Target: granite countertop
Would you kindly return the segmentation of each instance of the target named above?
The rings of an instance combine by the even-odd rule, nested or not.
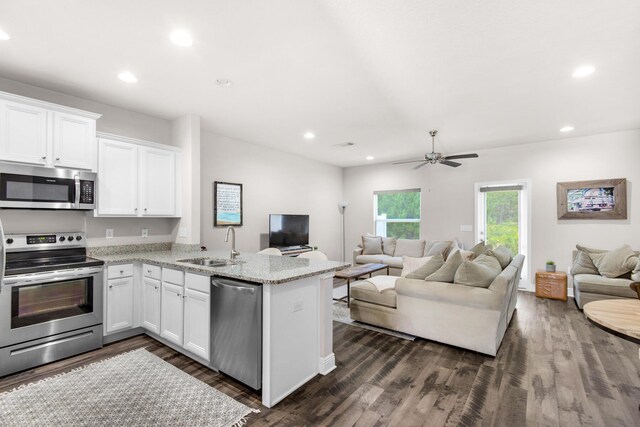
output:
[[[106,265],[120,264],[132,262],[142,262],[196,273],[213,275],[266,284],[279,284],[317,275],[336,271],[350,266],[349,262],[327,261],[250,253],[243,253],[236,259],[244,262],[238,264],[221,267],[209,267],[180,262],[182,260],[204,258],[229,259],[229,251],[214,250],[210,251],[167,251],[151,251],[110,254],[103,254],[98,251],[90,253],[90,257],[104,261]]]

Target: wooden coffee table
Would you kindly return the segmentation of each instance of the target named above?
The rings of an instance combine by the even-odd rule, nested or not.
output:
[[[347,306],[350,307],[350,284],[351,280],[359,278],[368,274],[370,278],[373,272],[380,271],[386,269],[387,271],[387,276],[389,273],[389,265],[383,264],[371,263],[360,265],[352,267],[347,268],[336,272],[334,277],[338,278],[347,279]],[[345,297],[337,299],[335,297],[334,300],[341,300]]]

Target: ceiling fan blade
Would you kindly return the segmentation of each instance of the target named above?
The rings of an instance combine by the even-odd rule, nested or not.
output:
[[[394,165],[410,163],[420,162],[424,162],[426,160],[424,159],[419,159],[421,160],[416,160],[402,161],[391,163]]]
[[[445,165],[453,167],[457,167],[461,166],[461,163],[449,161],[447,160],[442,160],[444,161],[440,161],[440,163]]]
[[[412,168],[414,170],[416,170],[426,165],[427,164],[429,163],[427,162],[423,162],[423,163]]]
[[[477,158],[479,157],[478,154],[474,153],[469,153],[471,154],[464,154],[448,156],[445,156],[445,160],[458,159],[473,158]]]

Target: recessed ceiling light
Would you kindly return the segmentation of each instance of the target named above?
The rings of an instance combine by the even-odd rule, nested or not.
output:
[[[129,83],[137,83],[138,81],[137,77],[132,73],[128,71],[124,71],[118,74],[118,78],[123,81]]]
[[[570,132],[574,130],[575,128],[573,126],[567,125],[569,126],[565,126],[560,129],[560,132]]]
[[[374,156],[369,155],[369,156],[366,157],[366,160],[374,160]]]
[[[177,29],[170,33],[170,40],[175,44],[182,47],[189,47],[193,45],[193,39],[187,31],[183,29]]]
[[[1,29],[0,30],[0,40],[5,40],[5,41],[10,39],[11,38],[8,33],[7,33]]]
[[[577,78],[585,77],[594,73],[595,72],[595,68],[593,66],[589,65],[582,65],[574,70],[572,77]]]
[[[216,82],[217,85],[223,87],[229,87],[233,86],[233,81],[232,81],[229,79],[217,79]]]
[[[315,138],[315,134],[311,132],[307,132],[303,135],[305,139],[313,139]]]

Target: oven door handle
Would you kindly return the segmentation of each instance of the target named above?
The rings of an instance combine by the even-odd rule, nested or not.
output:
[[[36,274],[17,276],[10,276],[4,279],[3,285],[13,287],[63,281],[94,276],[103,272],[103,268],[89,268],[91,269],[57,271],[49,273]]]
[[[74,204],[76,209],[79,209],[80,201],[80,192],[81,190],[80,179],[79,175],[76,174],[74,177],[75,185],[75,200]]]

